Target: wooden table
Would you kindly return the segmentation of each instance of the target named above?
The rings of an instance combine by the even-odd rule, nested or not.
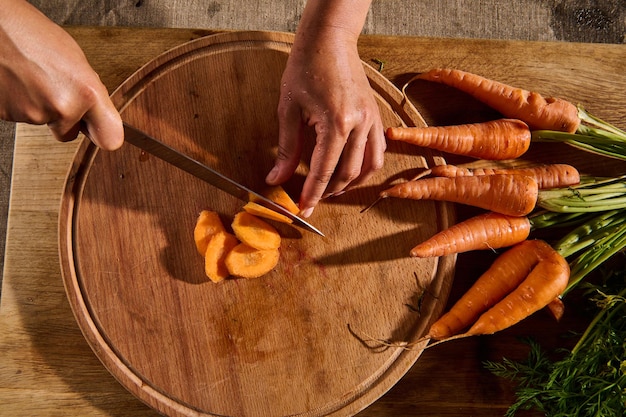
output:
[[[66,298],[60,274],[57,247],[57,222],[59,202],[64,181],[76,144],[60,144],[53,141],[45,128],[18,125],[0,316],[0,416],[149,416],[157,415],[122,388],[96,359],[76,325]],[[623,127],[626,119],[626,75],[623,70],[626,48],[622,45],[410,38],[363,36],[359,50],[364,61],[377,65],[374,60],[385,61],[382,73],[400,87],[413,73],[437,66],[461,68],[517,85],[584,103],[593,114]],[[525,357],[526,347],[517,337],[531,335],[547,347],[564,345],[563,333],[584,326],[585,319],[575,305],[569,307],[563,322],[556,323],[541,312],[519,325],[497,335],[458,341],[427,350],[409,372],[384,396],[358,415],[367,416],[502,416],[514,398],[511,384],[492,375],[481,364],[486,360],[499,360],[504,356],[518,360]],[[171,47],[213,32],[179,29],[67,28],[83,48],[89,60],[111,91],[144,63]],[[410,95],[429,124],[454,123],[491,117],[494,112],[450,90],[421,85],[410,88]],[[488,265],[494,253],[459,255],[457,272],[450,301],[454,301]],[[559,161],[559,151],[547,147],[531,153],[528,158]],[[574,160],[593,170],[602,170],[602,164],[590,164],[585,155],[574,155]],[[460,207],[459,218],[470,216],[471,210]]]

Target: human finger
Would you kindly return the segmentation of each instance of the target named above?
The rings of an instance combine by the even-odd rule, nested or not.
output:
[[[316,139],[316,144],[311,155],[310,170],[305,180],[300,197],[300,208],[304,217],[309,217],[312,213],[313,209],[325,193],[327,187],[332,177],[340,158],[346,142],[345,136],[334,131],[319,133]]]
[[[87,111],[83,117],[83,131],[97,146],[105,150],[115,150],[122,146],[124,140],[124,136],[122,120],[119,113],[108,96],[101,96],[92,107]]]
[[[297,111],[297,106],[280,106],[278,111],[279,125],[277,154],[273,167],[266,177],[266,182],[271,185],[275,185],[280,184],[287,180],[295,171],[299,163],[303,147],[304,137],[304,126],[299,111]]]

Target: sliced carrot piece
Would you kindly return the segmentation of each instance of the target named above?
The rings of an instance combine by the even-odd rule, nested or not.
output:
[[[269,188],[263,195],[272,201],[281,206],[293,214],[298,214],[300,210],[298,206],[291,198],[282,186],[278,185]]]
[[[210,238],[205,255],[205,273],[213,282],[218,283],[227,278],[230,274],[225,263],[225,259],[227,255],[239,242],[235,235],[224,231],[218,231]]]
[[[258,278],[268,273],[277,265],[279,258],[279,249],[258,250],[244,243],[240,243],[231,250],[227,255],[225,260],[225,264],[230,274],[234,276],[245,278]]]
[[[271,220],[289,224],[293,222],[291,219],[284,215],[266,207],[252,201],[250,201],[243,206],[243,210],[253,215]]]
[[[225,228],[217,212],[207,210],[203,210],[199,215],[194,230],[194,240],[198,251],[201,255],[205,255],[208,243],[211,237],[216,233],[220,231],[225,231]]]
[[[280,245],[281,239],[280,235],[274,227],[265,221],[245,211],[241,211],[235,215],[232,225],[233,231],[239,240],[251,247],[261,250],[277,249]]]

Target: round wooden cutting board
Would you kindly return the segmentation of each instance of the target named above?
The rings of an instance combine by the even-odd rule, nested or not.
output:
[[[379,398],[398,381],[420,356],[420,346],[413,350],[384,346],[370,339],[383,339],[398,343],[416,341],[444,308],[453,276],[455,257],[420,260],[407,257],[411,247],[452,223],[452,214],[445,203],[385,200],[367,212],[359,213],[390,183],[410,178],[418,168],[438,163],[437,157],[397,143],[389,143],[384,168],[365,186],[319,204],[309,221],[326,234],[325,238],[288,225],[276,225],[283,236],[280,261],[275,270],[260,279],[229,279],[216,285],[205,276],[202,256],[196,251],[192,232],[200,210],[216,210],[227,226],[244,203],[127,144],[117,151],[105,153],[84,139],[69,170],[60,213],[60,255],[65,287],[79,325],[96,355],[123,386],[158,412],[172,416],[311,416],[355,414]],[[253,189],[263,190],[265,174],[271,169],[277,146],[277,108],[280,80],[293,38],[289,33],[235,32],[200,38],[157,57],[124,82],[112,96],[124,120]],[[402,99],[402,94],[374,69],[364,64],[386,125],[423,125],[420,115]],[[305,156],[298,172],[284,187],[296,201],[308,166]]]

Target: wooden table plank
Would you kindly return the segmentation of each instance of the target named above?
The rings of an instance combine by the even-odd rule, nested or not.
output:
[[[102,366],[90,350],[77,327],[65,296],[58,264],[56,223],[61,190],[76,144],[59,144],[51,139],[45,128],[19,125],[17,135],[3,287],[0,311],[0,416],[31,416],[152,416],[157,415],[125,391]],[[626,117],[626,78],[622,65],[626,58],[626,48],[620,45],[607,45],[382,37],[365,35],[359,45],[364,61],[385,60],[383,74],[400,86],[414,73],[435,66],[452,66],[477,72],[519,85],[583,102],[594,114],[622,126]],[[502,356],[522,358],[526,347],[517,340],[518,336],[533,334],[548,347],[562,344],[562,327],[538,314],[525,322],[496,336],[463,340],[426,351],[409,373],[388,394],[359,414],[363,416],[502,416],[513,398],[511,385],[487,373],[482,366],[483,360],[499,360]],[[111,91],[145,62],[169,48],[210,32],[175,29],[68,28]],[[468,108],[468,99],[421,84],[411,87],[410,94],[429,123],[442,123],[489,116],[489,110],[473,104]],[[489,253],[484,256],[461,255],[451,301],[460,295],[489,263]],[[582,321],[576,312],[570,309],[562,326],[569,326]]]

